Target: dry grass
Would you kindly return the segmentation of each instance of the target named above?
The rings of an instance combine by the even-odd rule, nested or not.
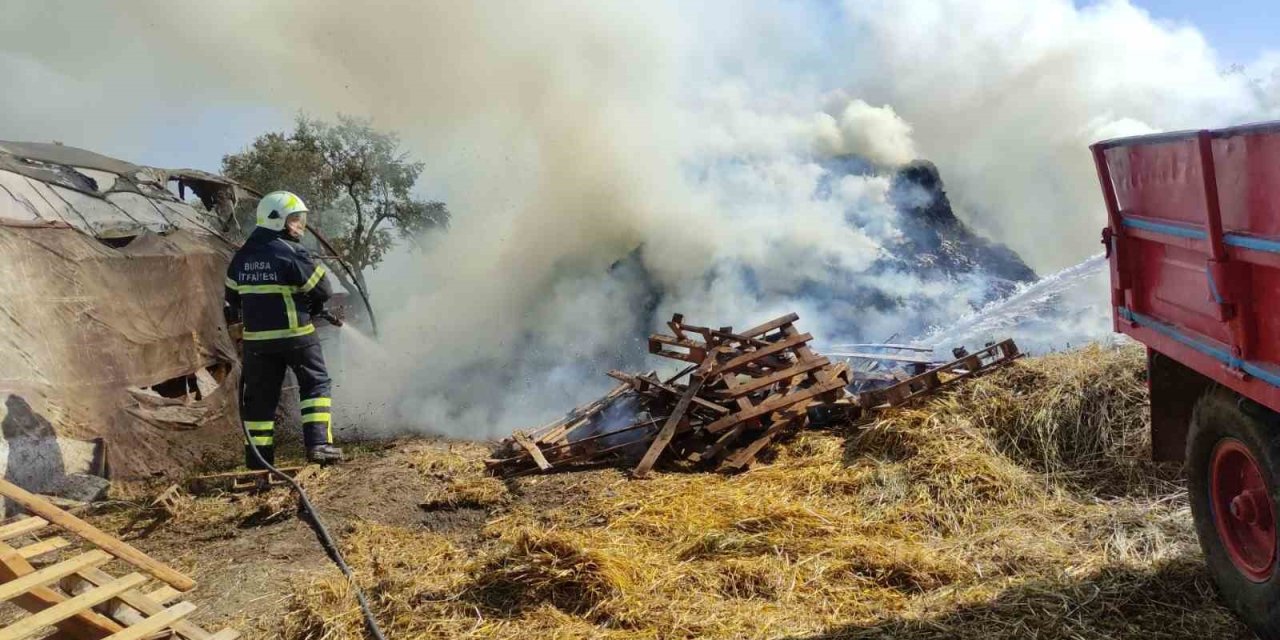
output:
[[[957,393],[930,407],[945,417],[965,417],[986,434],[1007,456],[1061,482],[1096,492],[1131,494],[1135,492],[1166,493],[1171,490],[1170,481],[1176,478],[1177,466],[1153,464],[1149,459],[1150,441],[1144,350],[1137,347],[1110,349],[1092,346],[1078,350],[1028,360],[1002,374],[960,387]]]
[[[465,508],[488,508],[504,504],[509,496],[506,486],[500,479],[487,475],[483,463],[477,457],[481,450],[471,447],[451,447],[445,451],[436,450],[420,453],[410,462],[410,466],[416,469],[427,478],[438,481],[433,484],[427,495],[422,496],[422,507],[428,510]]]
[[[477,501],[495,508],[479,540],[466,541],[417,530],[363,522],[343,542],[390,638],[892,638],[1196,638],[1240,636],[1242,628],[1216,603],[1200,562],[1184,497],[1148,477],[1155,469],[1140,459],[1145,433],[1140,353],[1131,348],[1115,351],[1096,349],[1029,360],[914,409],[897,412],[856,432],[807,432],[781,447],[772,463],[739,476],[667,473],[646,481],[625,481],[616,470],[519,480],[512,495],[491,485],[472,496],[477,458],[450,452],[417,462],[417,469],[459,480],[430,501],[438,508]],[[334,640],[362,638],[361,623],[342,579],[325,569],[296,582],[281,638]]]

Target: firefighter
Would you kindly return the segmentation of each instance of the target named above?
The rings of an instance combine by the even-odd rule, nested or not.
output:
[[[265,461],[274,465],[274,420],[286,369],[292,369],[299,385],[304,443],[308,461],[324,464],[342,460],[342,450],[334,446],[331,425],[330,379],[311,317],[327,315],[324,306],[331,295],[324,266],[316,263],[300,242],[305,232],[307,208],[299,197],[289,192],[277,191],[263,196],[256,209],[257,226],[232,259],[227,273],[225,294],[229,319],[242,318],[244,349],[241,395],[241,417],[251,437],[245,447],[246,465],[253,470],[263,468],[251,451],[255,446]]]

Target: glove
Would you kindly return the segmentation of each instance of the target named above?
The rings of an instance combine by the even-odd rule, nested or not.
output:
[[[323,319],[336,327],[340,327],[345,323],[340,319],[336,317],[322,306],[312,307],[314,308],[310,312],[313,318]]]
[[[223,312],[225,321],[228,326],[234,324],[242,322],[242,309],[228,305],[224,305]]]

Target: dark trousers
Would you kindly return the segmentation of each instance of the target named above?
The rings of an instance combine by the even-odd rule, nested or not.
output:
[[[263,353],[246,350],[243,363],[241,403],[241,417],[251,436],[245,450],[246,464],[250,469],[259,469],[263,466],[254,458],[251,447],[255,447],[266,461],[274,465],[274,420],[282,389],[286,368],[293,370],[299,386],[304,444],[307,448],[332,443],[330,382],[320,345],[311,344],[282,351]]]

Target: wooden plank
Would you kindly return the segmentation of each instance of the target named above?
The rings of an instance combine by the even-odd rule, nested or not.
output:
[[[119,624],[93,611],[84,611],[57,624],[60,632],[78,640],[97,640],[123,629]],[[38,587],[12,599],[12,602],[29,612],[36,612],[52,607],[65,601],[66,597],[59,592],[47,587]],[[35,568],[14,549],[0,541],[0,582],[10,581],[35,572]]]
[[[795,376],[809,372],[829,365],[830,361],[823,357],[818,357],[811,360],[800,362],[791,368],[748,381],[732,388],[727,397],[734,398],[749,394]]]
[[[843,388],[845,384],[844,378],[836,378],[818,383],[806,389],[800,390],[784,395],[772,397],[762,403],[747,410],[723,417],[706,426],[705,430],[711,433],[718,433],[750,419],[759,417],[835,390]]]
[[[635,378],[660,389],[669,394],[678,397],[682,396],[683,392],[669,385],[663,383],[653,377],[643,376],[636,376]],[[731,412],[728,408],[696,396],[692,402],[701,407],[722,415],[726,415]]]
[[[890,373],[869,371],[854,370],[850,373],[853,382],[862,381],[891,382],[897,383],[902,379]]]
[[[789,324],[793,323],[800,318],[796,313],[791,313],[768,322],[739,332],[739,334],[748,337],[758,337]]]
[[[706,359],[706,354],[702,352],[695,352],[685,353],[662,348],[661,344],[654,342],[649,342],[649,350],[651,354],[671,359],[699,364]]]
[[[269,470],[224,473],[201,476],[189,479],[186,485],[187,492],[198,495],[215,490],[232,491],[259,488],[271,483],[282,484]],[[278,469],[287,476],[294,476],[305,467],[286,467]]]
[[[918,375],[902,381],[892,386],[864,393],[859,396],[859,404],[866,408],[872,408],[878,406],[898,406],[918,397],[930,394],[951,386],[963,380],[978,376],[1011,362],[1018,357],[1017,347],[1012,340],[1006,340],[948,363],[938,366]],[[953,373],[954,377],[944,382],[937,377],[942,372]],[[982,358],[994,358],[989,362],[982,365]]]
[[[663,384],[671,385],[676,383],[680,379],[696,370],[699,365],[697,364],[690,364],[674,375],[665,380]],[[656,371],[647,374],[651,377],[656,377]]]
[[[162,586],[146,594],[147,598],[159,604],[164,605],[178,598],[182,593],[167,585]]]
[[[237,640],[241,637],[239,632],[229,629],[224,629],[208,639],[211,640]]]
[[[70,542],[63,538],[59,537],[54,537],[35,543],[17,549],[18,553],[25,559],[29,560],[36,557],[70,546]]]
[[[588,421],[596,415],[608,408],[625,394],[631,391],[630,385],[620,384],[614,388],[604,397],[595,401],[581,411],[569,416],[567,421],[537,437],[530,437],[534,442],[540,444],[546,444],[562,442],[567,438],[567,434]]]
[[[759,453],[766,446],[771,443],[773,439],[784,431],[794,427],[793,421],[785,421],[771,425],[762,436],[727,458],[721,466],[722,469],[740,469],[751,464]]]
[[[544,471],[552,469],[552,467],[536,444],[531,441],[521,432],[517,431],[512,434],[514,441],[527,451],[539,468]]]
[[[770,342],[759,338],[746,336],[729,331],[717,330],[713,329],[709,331],[709,335],[714,338],[724,342],[737,343],[758,347],[769,346]]]
[[[604,396],[583,406],[577,407],[558,420],[529,434],[530,439],[538,443],[543,443],[557,440],[576,423],[591,417],[607,408],[612,401],[630,389],[630,385],[623,383],[614,387]]]
[[[682,327],[683,321],[683,314],[673,314],[672,319],[666,323],[667,325],[673,332],[677,338],[683,339],[684,335]]]
[[[633,476],[641,478],[646,476],[676,432],[676,428],[683,419],[694,398],[705,382],[705,375],[694,374],[676,406],[657,436],[639,463],[633,471]]]
[[[129,563],[181,591],[191,591],[196,585],[196,581],[153,559],[125,542],[107,534],[86,522],[58,508],[47,501],[5,480],[0,480],[0,493],[17,503],[28,511],[62,528],[83,538],[91,544]]]
[[[712,336],[717,336],[728,343],[737,343],[745,346],[760,347],[767,347],[775,343],[769,341],[755,338],[749,338],[736,334],[720,332],[714,332]],[[767,356],[753,362],[749,367],[760,366],[776,369],[785,368],[791,365],[792,361],[787,358],[785,353]]]
[[[810,360],[818,357],[808,345],[806,344],[797,347],[796,351],[802,360]],[[788,338],[793,338],[799,334],[798,330],[790,324],[782,326],[781,331],[784,336]]]
[[[199,476],[192,479],[209,482],[216,482],[231,479],[252,479],[258,476],[270,474],[272,472],[265,470],[255,470],[251,471],[229,472]],[[294,475],[304,467],[298,466],[296,467],[284,467],[278,469],[287,475]]]
[[[600,433],[574,441],[548,446],[544,449],[544,453],[555,460],[555,464],[564,465],[579,461],[607,451],[611,451],[622,447],[612,447],[603,451],[598,451],[593,448],[596,441],[632,431],[651,428],[665,419],[659,418],[634,422],[627,427],[604,433]],[[528,457],[521,456],[513,458],[489,459],[484,462],[491,468],[507,466],[527,461]],[[523,473],[524,469],[517,469],[501,472],[506,477]],[[633,446],[635,442],[630,442],[622,446]]]
[[[573,412],[571,411],[552,422],[537,428],[529,433],[530,438],[536,441],[542,441],[544,437],[564,427],[572,420]]]
[[[146,594],[136,590],[128,590],[119,595],[120,602],[135,609],[143,615],[154,615],[164,610],[164,605],[182,594],[166,584]],[[181,636],[189,640],[213,640],[210,632],[192,623],[183,621],[173,625],[173,629]],[[77,575],[95,586],[102,586],[110,583],[114,577],[99,569],[86,569]]]
[[[23,640],[47,627],[72,617],[116,597],[123,592],[146,583],[149,578],[139,573],[132,573],[102,586],[21,619],[17,622],[0,630],[0,640]]]
[[[76,573],[83,568],[102,565],[112,560],[112,556],[99,550],[93,550],[7,582],[0,584],[0,601],[7,601],[36,587],[47,586],[65,577]]]
[[[27,517],[0,527],[0,541],[4,541],[19,536],[33,533],[42,529],[48,526],[49,522],[43,518],[37,517]]]
[[[700,452],[695,452],[689,459],[694,462],[700,462],[714,459],[740,436],[746,429],[746,423],[735,425],[732,429],[723,434],[710,446]]]
[[[789,349],[794,349],[813,339],[810,334],[804,333],[773,343],[769,346],[742,355],[731,359],[717,366],[713,371],[712,375],[722,375],[731,373],[759,359],[776,354]]]
[[[141,640],[154,633],[170,628],[174,623],[184,619],[196,610],[196,605],[189,602],[182,602],[159,613],[150,616],[141,622],[130,626],[118,633],[109,636],[106,640]]]
[[[677,346],[695,351],[706,351],[712,346],[705,342],[701,342],[660,334],[652,334],[649,338],[650,342],[654,342],[666,345]]]
[[[747,429],[754,429],[760,427],[760,419],[757,417],[738,424],[726,434],[722,435],[706,454],[703,459],[711,459],[722,454],[729,445],[733,444],[741,433]],[[754,405],[748,397],[739,395],[735,401],[740,412],[750,411]],[[730,374],[722,378],[731,393],[740,386],[736,375]]]

